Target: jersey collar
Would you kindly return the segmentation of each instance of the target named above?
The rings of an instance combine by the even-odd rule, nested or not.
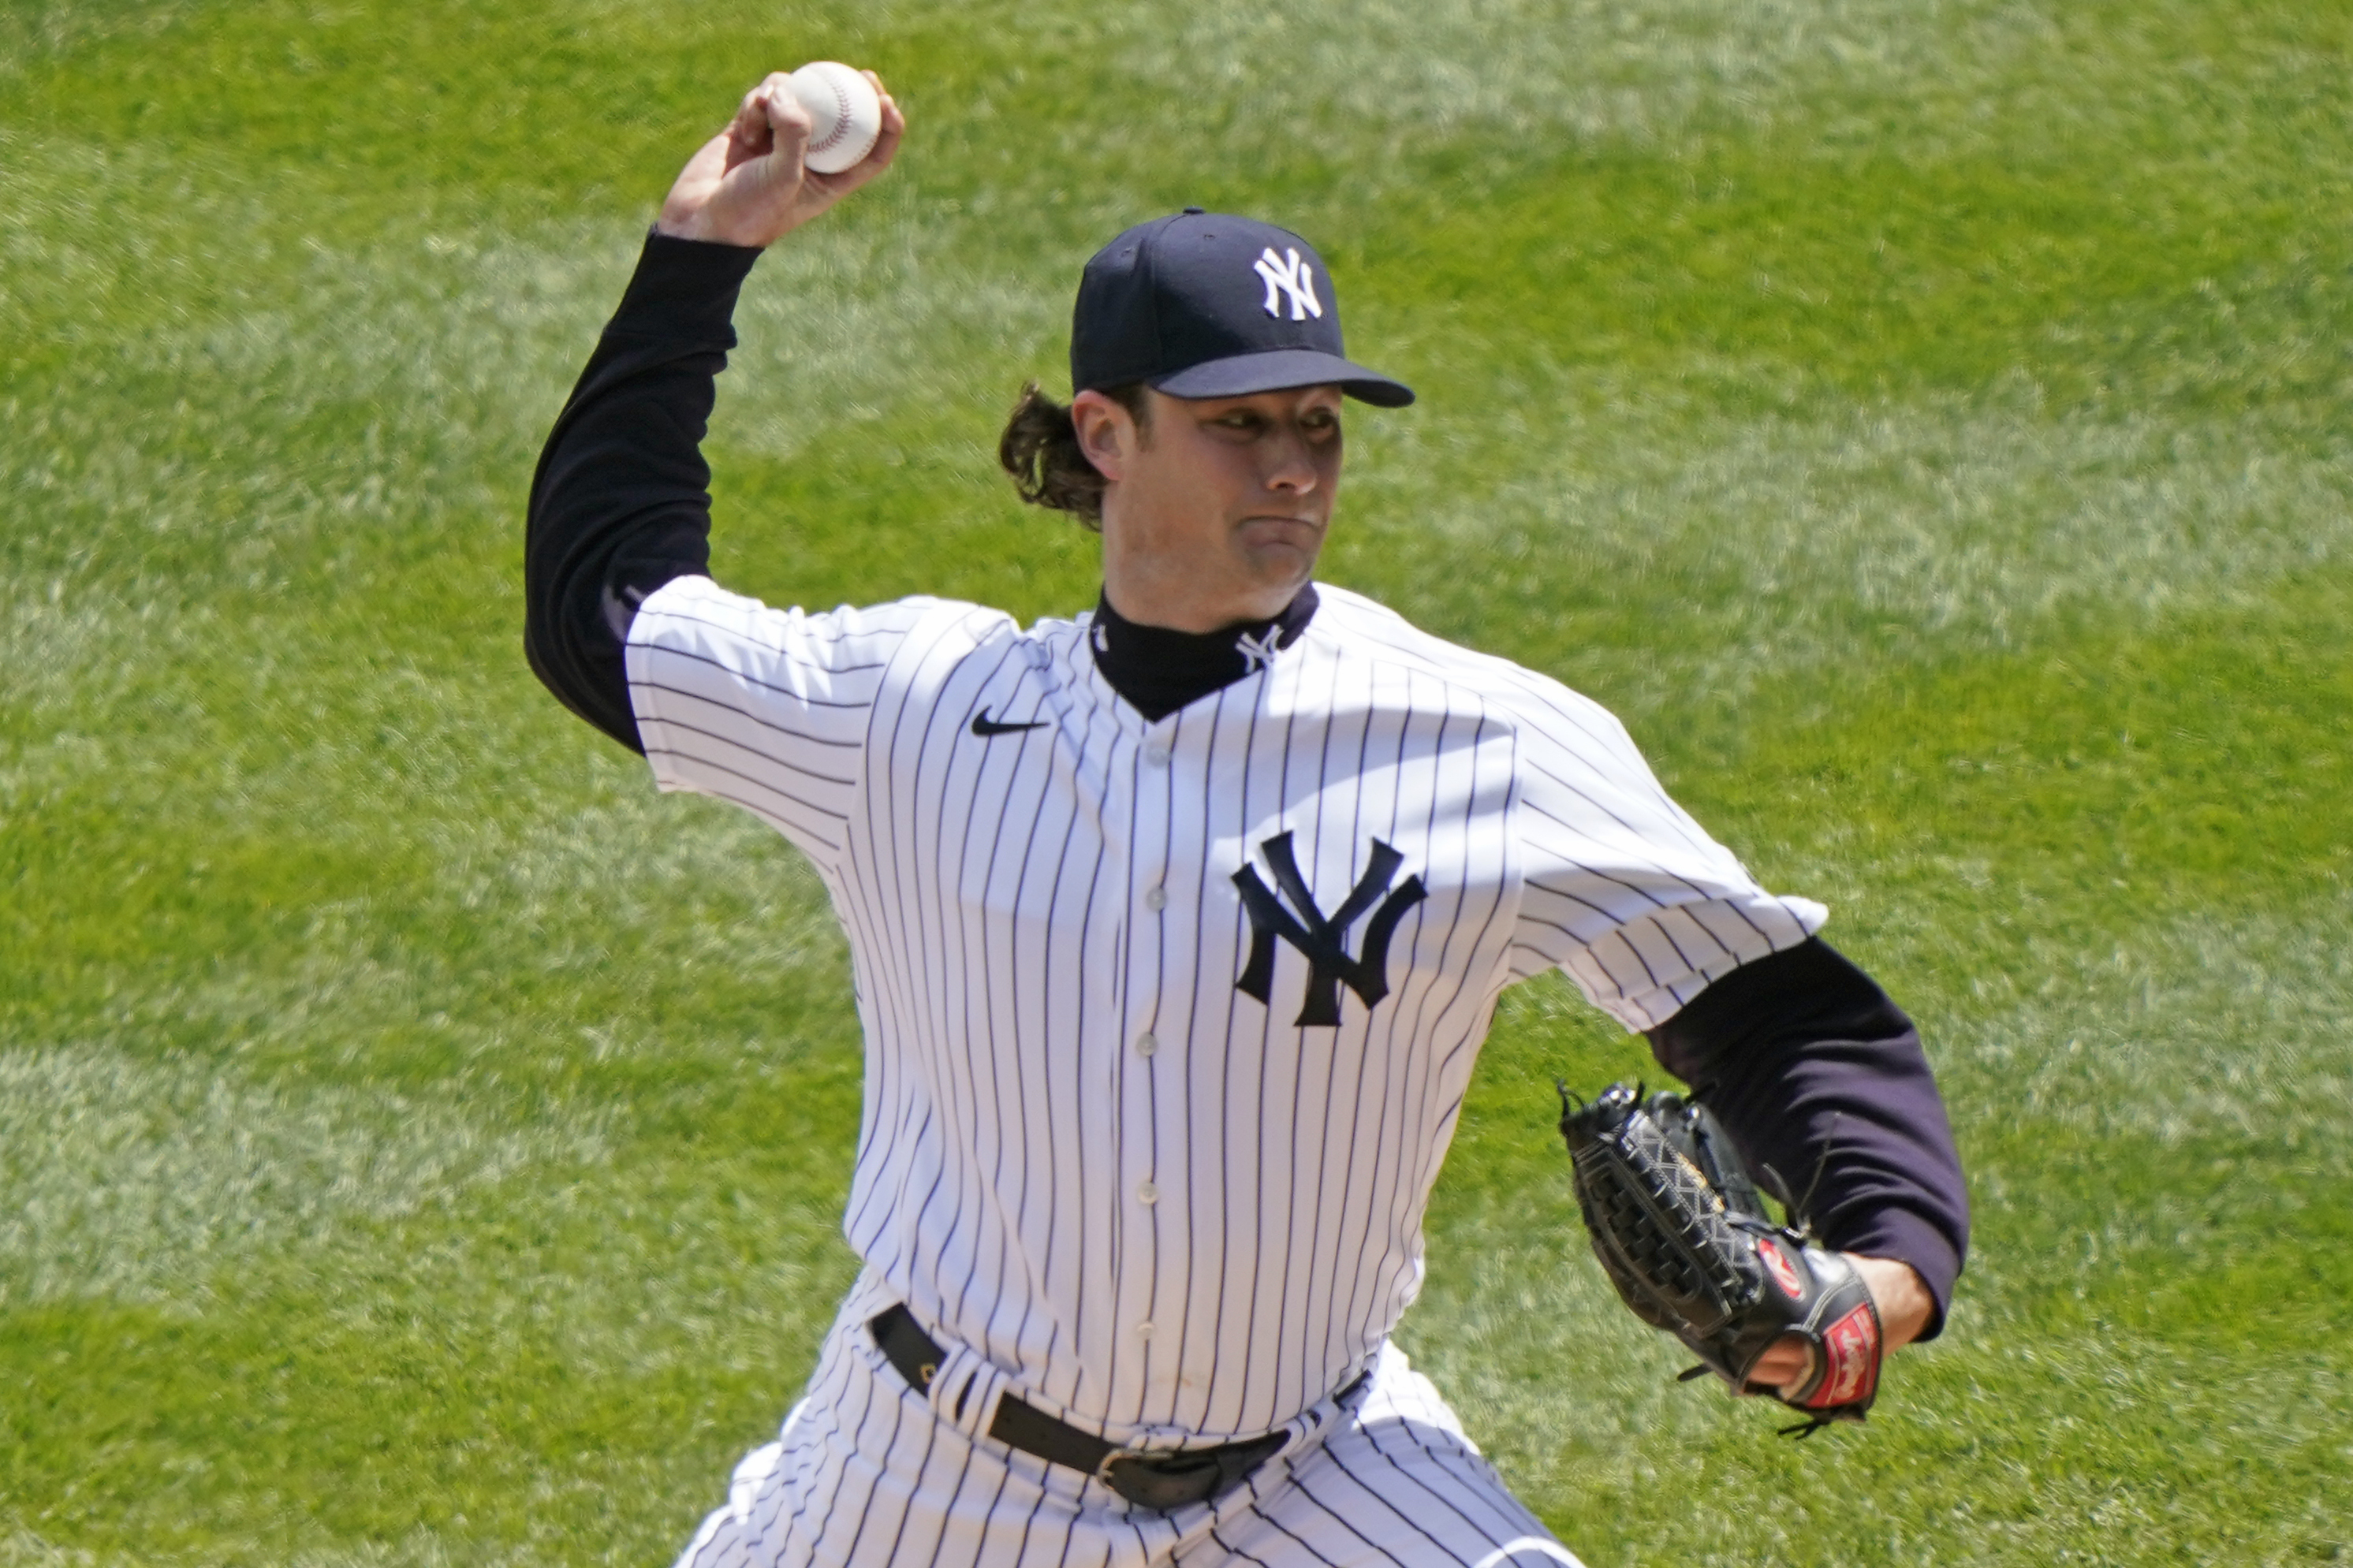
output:
[[[1311,583],[1274,618],[1235,623],[1214,632],[1197,634],[1139,624],[1121,616],[1105,595],[1101,595],[1087,637],[1097,667],[1114,691],[1151,723],[1205,696],[1261,669],[1303,636],[1319,604],[1316,587]]]

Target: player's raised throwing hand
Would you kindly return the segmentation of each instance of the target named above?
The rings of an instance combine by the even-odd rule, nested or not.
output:
[[[805,167],[804,159],[813,128],[811,119],[788,85],[787,73],[773,72],[746,94],[730,124],[690,158],[664,202],[655,227],[666,236],[762,248],[814,218],[888,167],[905,132],[904,118],[877,76],[867,71],[881,99],[881,128],[873,148],[860,163],[837,174],[820,174]]]

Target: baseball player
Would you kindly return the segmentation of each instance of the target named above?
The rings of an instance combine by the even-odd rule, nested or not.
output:
[[[1885,994],[1815,936],[1825,910],[1763,889],[1664,794],[1614,718],[1550,679],[1439,640],[1360,595],[1311,581],[1342,472],[1344,402],[1400,408],[1413,394],[1345,356],[1334,284],[1311,244],[1270,224],[1190,209],[1120,234],[1086,266],[1073,316],[1071,405],[1027,388],[999,454],[1028,499],[1074,512],[1103,536],[1103,594],[1092,612],[1023,626],[981,605],[925,597],[821,613],[771,609],[708,577],[708,471],[699,452],[740,286],[767,247],[888,168],[906,126],[887,95],[881,142],[844,174],[805,173],[807,117],[772,75],[686,166],[543,454],[530,500],[527,647],[534,670],[569,708],[649,761],[658,785],[736,802],[810,858],[849,935],[866,1054],[864,1109],[844,1230],[864,1265],[777,1439],[752,1453],[681,1557],[685,1568],[812,1563],[1398,1565],[1472,1568],[1577,1561],[1505,1488],[1388,1334],[1420,1288],[1423,1215],[1500,992],[1557,967],[1694,1088],[1751,1158],[1812,1181],[1822,1234],[1864,1271],[1888,1348],[1936,1331],[1967,1244],[1958,1162],[1915,1032]],[[1807,1350],[1781,1344],[1755,1374],[1767,1384],[1805,1374]]]

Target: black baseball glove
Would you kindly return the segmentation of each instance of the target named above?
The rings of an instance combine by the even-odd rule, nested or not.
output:
[[[1713,1371],[1738,1391],[1778,1397],[1810,1418],[1786,1430],[1803,1436],[1834,1421],[1862,1421],[1875,1396],[1883,1341],[1877,1311],[1862,1277],[1845,1258],[1819,1245],[1794,1212],[1791,1225],[1775,1225],[1726,1134],[1705,1108],[1671,1093],[1650,1094],[1620,1082],[1587,1104],[1562,1089],[1561,1128],[1573,1161],[1576,1190],[1593,1249],[1624,1300],[1642,1320],[1674,1334],[1703,1361],[1685,1378]],[[1812,1352],[1809,1375],[1789,1393],[1749,1381],[1748,1374],[1770,1346],[1789,1332],[1801,1336]]]

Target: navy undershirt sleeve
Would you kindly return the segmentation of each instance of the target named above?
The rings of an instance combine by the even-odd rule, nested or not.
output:
[[[1839,1250],[1905,1261],[1918,1272],[1936,1303],[1925,1339],[1940,1331],[1967,1252],[1969,1208],[1958,1156],[1943,1103],[1913,1022],[1866,973],[1819,938],[1748,964],[1718,980],[1648,1037],[1657,1059],[1717,1116],[1753,1170],[1769,1168],[1806,1207],[1827,1244]]]
[[[736,341],[731,323],[738,291],[760,251],[651,234],[624,297],[549,436],[537,468],[529,502],[525,553],[525,650],[534,674],[573,711],[633,751],[641,751],[623,661],[628,630],[638,604],[672,578],[707,572],[711,475],[699,449],[715,398],[715,381]]]

